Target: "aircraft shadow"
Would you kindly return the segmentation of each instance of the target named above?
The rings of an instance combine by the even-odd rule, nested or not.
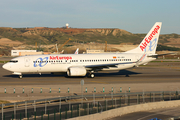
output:
[[[134,72],[127,70],[119,70],[118,72],[104,73],[95,73],[95,76],[99,77],[104,76],[108,77],[109,75],[109,77],[116,76],[114,77],[121,75],[123,76],[124,75],[127,77],[129,77],[129,75],[141,74],[143,73]]]
[[[32,74],[34,73],[30,74],[23,74],[23,77],[33,78],[34,77],[58,77],[62,76],[62,77],[66,75],[54,75],[50,73],[42,73],[41,75],[36,73]],[[17,78],[20,76],[16,75],[5,75],[2,77],[8,77]]]

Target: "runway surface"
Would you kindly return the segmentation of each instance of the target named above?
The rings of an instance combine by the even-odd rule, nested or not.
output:
[[[180,62],[152,62],[147,65],[119,71],[102,71],[98,73],[95,73],[95,78],[79,77],[69,77],[62,75],[52,75],[49,73],[42,73],[42,75],[36,74],[38,73],[32,74],[24,74],[22,80],[16,75],[12,75],[12,73],[3,69],[2,66],[4,64],[0,64],[0,100],[27,100],[36,99],[59,96],[58,89],[61,88],[61,96],[71,95],[76,94],[81,94],[81,88],[80,81],[83,79],[85,82],[83,90],[84,92],[86,87],[89,94],[93,92],[95,86],[97,93],[102,93],[103,86],[105,89],[105,93],[110,93],[112,86],[114,89],[114,93],[119,92],[120,87],[122,87],[122,92],[127,92],[130,86],[131,92],[152,91],[165,91],[180,90]],[[15,88],[18,95],[13,94],[13,89]],[[24,87],[25,93],[29,95],[22,94],[22,90]],[[8,94],[3,94],[5,87]],[[44,94],[40,94],[40,89],[42,88]],[[33,88],[34,92],[35,93],[31,94],[31,90]],[[52,92],[49,95],[49,90],[51,88]],[[68,87],[70,91],[68,94]]]

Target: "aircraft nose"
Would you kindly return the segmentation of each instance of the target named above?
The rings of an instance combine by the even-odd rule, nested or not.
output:
[[[2,67],[7,70],[9,70],[7,69],[11,67],[7,64],[4,64]]]

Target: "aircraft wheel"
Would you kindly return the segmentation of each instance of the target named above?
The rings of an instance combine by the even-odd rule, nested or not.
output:
[[[22,79],[22,75],[19,75],[19,78]]]
[[[94,74],[90,74],[90,78],[94,78],[95,77]]]

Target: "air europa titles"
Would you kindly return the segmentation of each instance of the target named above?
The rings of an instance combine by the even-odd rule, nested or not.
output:
[[[53,60],[68,60],[73,58],[70,56],[50,56],[50,58],[48,59]]]
[[[150,37],[146,37],[144,43],[141,44],[140,47],[142,51],[146,48],[147,44],[152,40],[153,36],[157,34],[159,29],[160,29],[160,26],[158,24],[156,27],[149,36]]]

